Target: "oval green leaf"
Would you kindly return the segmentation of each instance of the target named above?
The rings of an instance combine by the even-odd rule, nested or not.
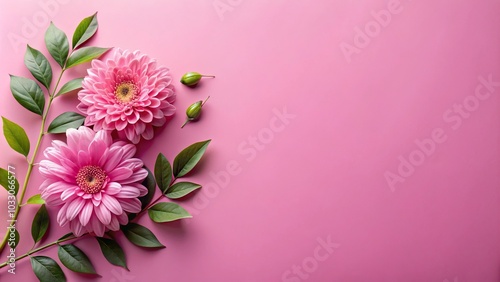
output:
[[[198,142],[193,144],[189,146],[183,150],[176,156],[174,160],[173,173],[175,177],[181,177],[185,175],[193,169],[199,161],[205,152],[207,147],[211,140],[205,140],[207,141]]]
[[[156,186],[156,182],[152,172],[146,167],[143,167],[148,171],[148,175],[146,178],[142,183],[142,185],[146,187],[148,189],[148,193],[144,196],[139,198],[140,202],[141,200],[142,208],[140,209],[144,209],[152,200],[154,196]]]
[[[160,190],[164,193],[166,192],[171,183],[172,177],[172,170],[171,166],[169,162],[164,155],[160,153],[157,157],[155,164],[154,171],[156,181]]]
[[[71,232],[68,233],[64,235],[58,239],[59,242],[65,239],[72,237],[74,237],[73,233]]]
[[[86,254],[73,244],[68,244],[64,245],[60,245],[58,249],[58,256],[61,263],[69,269],[75,272],[91,274],[96,274],[94,267]]]
[[[66,35],[63,31],[59,29],[51,22],[50,25],[45,34],[45,43],[48,50],[54,60],[63,68],[68,56],[69,50],[69,46],[68,39]]]
[[[17,195],[19,188],[19,183],[17,179],[14,174],[10,173],[6,170],[2,168],[0,168],[0,185],[2,185],[7,191],[8,192],[14,188],[14,195]]]
[[[136,245],[141,247],[152,248],[164,248],[165,246],[160,243],[156,237],[150,230],[145,227],[135,223],[130,223],[126,226],[122,226],[122,230],[127,239],[132,243]]]
[[[50,219],[46,208],[45,205],[42,205],[36,214],[33,220],[31,229],[32,237],[35,242],[36,243],[40,241],[42,239],[46,232],[49,226],[49,223]]]
[[[49,257],[43,256],[35,256],[31,258],[31,262],[32,268],[35,274],[40,282],[65,282],[66,278],[62,270],[56,261],[55,261]]]
[[[83,63],[88,62],[99,57],[105,53],[109,50],[109,48],[91,47],[84,47],[80,49],[75,51],[69,58],[66,65],[66,68],[70,68]]]
[[[95,14],[82,20],[77,27],[73,35],[72,41],[73,49],[76,49],[82,44],[92,37],[96,32],[98,28],[97,16],[97,12]]]
[[[77,128],[83,124],[85,119],[85,117],[77,113],[73,112],[66,112],[56,117],[51,123],[48,128],[48,132],[51,133],[65,133],[67,129],[72,128]]]
[[[151,207],[148,211],[149,217],[155,222],[160,223],[169,222],[177,220],[184,218],[191,218],[192,216],[183,208],[177,204],[170,202],[163,202],[155,205]]]
[[[138,198],[140,200],[141,204],[141,210],[145,208],[152,200],[154,196],[156,187],[156,181],[155,181],[153,173],[145,166],[142,168],[146,169],[148,173],[147,177],[143,180],[142,185],[146,187],[148,191],[148,193],[147,194],[143,196]],[[128,215],[129,221],[131,221],[138,215],[135,213],[129,213]]]
[[[201,185],[195,183],[189,182],[178,182],[170,187],[165,194],[166,197],[172,199],[176,199],[181,198],[202,187]]]
[[[41,83],[45,86],[48,91],[52,80],[52,69],[50,64],[46,57],[39,51],[27,45],[27,49],[24,58],[24,62],[26,66],[33,76]]]
[[[37,194],[31,197],[27,200],[27,204],[45,204],[45,201],[42,199],[40,194]]]
[[[30,149],[30,144],[29,140],[25,131],[22,127],[6,118],[2,117],[3,125],[3,132],[7,142],[12,149],[26,157],[29,153]]]
[[[55,96],[55,97],[69,93],[75,90],[83,88],[82,87],[82,83],[84,78],[78,78],[71,80],[66,83],[63,85]]]
[[[42,90],[38,84],[34,81],[30,79],[16,76],[10,75],[10,88],[13,95],[16,100],[24,107],[30,111],[37,114],[42,115],[44,109],[45,103],[45,98]]]
[[[115,240],[99,237],[95,237],[99,244],[101,250],[103,254],[107,261],[114,265],[123,267],[124,268],[128,270],[128,268],[126,264],[126,259],[125,254],[123,250]]]

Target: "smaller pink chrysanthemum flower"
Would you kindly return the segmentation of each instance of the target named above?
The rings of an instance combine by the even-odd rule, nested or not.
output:
[[[63,226],[69,223],[69,227],[76,236],[80,236],[86,232],[101,236],[108,230],[117,231],[123,225],[128,223],[127,213],[138,213],[141,209],[141,203],[138,197],[146,195],[148,189],[141,184],[148,174],[144,168],[142,160],[133,157],[136,151],[136,147],[123,141],[113,142],[110,133],[106,131],[95,132],[88,128],[83,126],[78,129],[68,129],[66,133],[67,137],[67,144],[61,141],[55,140],[44,152],[45,159],[40,162],[39,171],[47,179],[40,185],[41,195],[48,206],[61,206],[57,216],[58,223]]]
[[[138,51],[132,52],[117,49],[110,59],[104,61],[93,60],[92,65],[82,83],[82,89],[78,95],[80,103],[77,107],[86,117],[85,126],[94,126],[94,130],[117,130],[120,138],[129,140],[136,145],[141,137],[147,140],[153,139],[154,134],[153,127],[158,127],[164,125],[167,117],[175,114],[175,108],[172,104],[175,100],[175,94],[168,68],[157,65],[156,61]]]

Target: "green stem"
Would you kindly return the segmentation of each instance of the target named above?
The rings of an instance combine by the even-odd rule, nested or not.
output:
[[[28,161],[28,167],[24,182],[20,192],[14,214],[11,220],[11,226],[15,225],[16,220],[17,220],[26,191],[33,169],[36,157],[42,141],[44,135],[45,129],[44,131],[47,118],[53,99],[62,77],[66,69],[62,69],[53,92],[49,94],[49,100],[47,108],[42,115],[42,119],[39,133],[35,148],[32,155],[31,160]],[[9,232],[6,232],[5,236],[0,244],[0,254],[5,247],[9,237]]]
[[[182,128],[188,123],[191,121],[188,117],[181,127]]]
[[[162,194],[158,197],[137,214],[135,218],[131,220],[136,220],[138,218],[146,211],[152,206],[158,202],[158,201],[164,197],[164,195]]]
[[[164,197],[165,197],[165,193],[164,195],[163,192],[154,200],[138,213],[137,214],[135,218],[132,220],[135,220],[141,216],[139,215],[141,215],[151,207]],[[177,179],[176,177],[173,177],[169,186],[169,188],[172,186]]]
[[[16,262],[26,257],[50,247],[66,241],[74,239],[79,240],[85,237],[85,235],[89,234],[87,233],[80,237],[78,237],[70,236],[70,237],[60,240],[58,240],[40,247],[33,249],[22,255],[18,257],[16,257]],[[133,221],[137,220],[140,216],[152,206],[165,196],[162,192],[157,198],[140,211],[132,221]],[[173,177],[169,186],[170,188],[178,178],[174,177]],[[8,261],[4,262],[4,263],[0,264],[0,269],[8,265]],[[112,234],[108,233],[107,233],[111,238]]]
[[[203,106],[207,101],[210,97],[209,95],[202,104],[201,106],[203,107]]]
[[[43,250],[58,244],[69,240],[76,239],[78,240],[83,238],[85,236],[78,237],[70,236],[70,237],[60,240],[55,241],[40,247],[31,250],[24,254],[20,256],[15,258],[16,262],[26,257]],[[136,220],[141,215],[146,211],[153,205],[163,198],[164,194],[162,194],[152,202],[137,214],[137,215],[132,221]],[[8,261],[5,262],[1,264],[0,265],[0,269],[8,265]],[[107,232],[108,236],[112,237],[112,233],[111,232]],[[88,233],[84,234],[88,236]]]
[[[83,237],[77,237],[71,236],[69,237],[61,240],[57,240],[55,241],[35,249],[33,249],[24,254],[20,256],[15,258],[15,260],[16,262],[20,260],[37,252],[41,251],[50,247],[58,244],[63,242],[75,239],[79,239]],[[5,262],[1,264],[0,263],[0,268],[2,268],[8,265],[8,261]]]

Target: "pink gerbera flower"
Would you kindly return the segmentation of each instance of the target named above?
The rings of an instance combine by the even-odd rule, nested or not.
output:
[[[76,107],[86,115],[85,126],[93,125],[95,130],[117,130],[121,139],[127,138],[136,145],[141,137],[147,140],[153,139],[154,134],[153,127],[159,127],[166,123],[166,117],[175,114],[175,108],[172,104],[175,100],[174,86],[170,84],[172,80],[168,68],[157,65],[156,61],[138,51],[132,52],[117,49],[112,58],[105,61],[93,60],[92,66],[82,84],[83,89],[79,92],[78,97],[81,103]]]
[[[42,197],[48,206],[62,206],[57,215],[57,220],[60,225],[64,226],[69,223],[70,228],[76,236],[80,236],[86,232],[93,233],[98,236],[103,236],[107,230],[119,230],[120,224],[124,225],[128,223],[128,217],[126,212],[135,213],[141,211],[141,203],[138,197],[146,195],[148,190],[141,183],[146,177],[148,173],[143,167],[143,162],[137,158],[133,158],[136,151],[135,146],[122,141],[113,143],[109,132],[105,131],[96,132],[83,126],[78,129],[67,129],[67,144],[61,141],[56,140],[52,142],[52,147],[48,147],[44,152],[45,159],[40,162],[39,171],[46,179],[40,187]]]

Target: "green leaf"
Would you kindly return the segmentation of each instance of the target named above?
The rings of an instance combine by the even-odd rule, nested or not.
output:
[[[189,182],[180,182],[173,185],[169,188],[165,194],[166,197],[172,199],[176,199],[181,198],[202,187],[201,185],[195,183]]]
[[[84,47],[80,49],[75,51],[69,58],[66,65],[66,68],[70,68],[83,63],[88,62],[99,57],[103,54],[109,50],[109,48],[91,47]]]
[[[123,267],[124,268],[128,270],[126,263],[126,259],[125,254],[123,250],[119,245],[117,242],[112,239],[110,239],[99,237],[95,237],[98,242],[102,252],[107,261],[114,265]]]
[[[25,131],[22,127],[6,118],[2,117],[3,125],[3,132],[7,142],[12,149],[21,154],[27,157],[29,153],[30,149],[30,144],[29,140]]]
[[[16,76],[10,75],[10,88],[13,95],[16,100],[24,107],[30,111],[37,114],[42,115],[45,104],[45,98],[42,90],[38,84],[34,81],[30,79]]]
[[[61,263],[69,269],[75,272],[93,274],[97,274],[92,264],[86,254],[73,244],[67,244],[65,245],[60,245],[58,249],[58,256]]]
[[[34,217],[31,229],[32,237],[35,242],[36,243],[40,241],[42,239],[46,232],[48,228],[50,219],[46,208],[45,205],[42,205]]]
[[[141,210],[143,210],[152,200],[154,196],[156,187],[156,182],[153,174],[146,166],[142,167],[147,170],[148,174],[146,178],[143,180],[142,185],[146,187],[148,191],[148,193],[147,194],[143,196],[138,198],[141,202]],[[129,213],[128,215],[129,221],[131,221],[138,215],[135,213]]]
[[[92,37],[96,32],[98,28],[97,16],[97,12],[95,14],[82,20],[77,27],[73,35],[72,41],[73,49],[76,49],[82,44]]]
[[[27,45],[27,48],[24,59],[24,63],[33,76],[48,89],[49,89],[52,79],[52,69],[50,64],[46,57],[39,51]]]
[[[150,203],[154,196],[156,186],[156,182],[152,172],[146,167],[143,167],[148,171],[148,175],[146,178],[142,183],[142,185],[146,187],[148,189],[148,193],[144,196],[139,198],[142,204],[142,208],[140,209],[143,209]]]
[[[63,68],[68,56],[69,50],[69,46],[68,39],[66,35],[63,31],[59,29],[51,22],[50,25],[45,34],[45,43],[48,50],[51,55],[56,62]]]
[[[51,133],[65,133],[67,129],[72,128],[77,128],[83,124],[85,119],[85,117],[77,113],[73,112],[66,112],[56,117],[51,123],[48,128],[48,132]]]
[[[148,211],[149,216],[153,221],[158,223],[169,222],[177,220],[184,218],[191,218],[192,216],[183,208],[177,204],[170,202],[163,202],[153,205]]]
[[[31,258],[31,262],[32,268],[35,274],[40,282],[65,282],[66,278],[62,270],[56,261],[55,261],[49,257],[43,256],[36,256]]]
[[[169,186],[170,186],[172,178],[172,170],[171,166],[169,162],[164,155],[160,153],[157,157],[155,164],[154,171],[156,182],[157,183],[159,188],[162,192],[163,193],[165,193]]]
[[[135,223],[130,223],[126,226],[122,226],[122,230],[124,234],[130,242],[136,245],[141,247],[152,248],[164,248],[165,246],[160,243],[156,237],[150,230],[145,227]]]
[[[183,150],[175,157],[174,161],[173,172],[175,177],[181,177],[185,175],[193,169],[199,161],[205,152],[207,147],[211,140],[205,140],[207,141],[198,142],[193,144],[189,146]]]
[[[45,204],[45,201],[42,199],[40,194],[37,194],[31,197],[27,200],[27,204]]]
[[[55,96],[56,97],[61,95],[66,94],[75,90],[83,88],[82,87],[82,83],[84,78],[77,78],[69,81],[63,85]]]
[[[66,234],[59,238],[58,241],[60,241],[70,237],[74,235],[72,234],[74,233],[70,232]]]
[[[15,174],[11,173],[9,175],[9,171],[6,170],[2,168],[0,168],[0,185],[1,185],[8,191],[13,190],[10,188],[14,188],[14,195],[17,195],[19,188],[19,184],[17,179],[15,176]],[[9,178],[10,175],[10,180]]]

